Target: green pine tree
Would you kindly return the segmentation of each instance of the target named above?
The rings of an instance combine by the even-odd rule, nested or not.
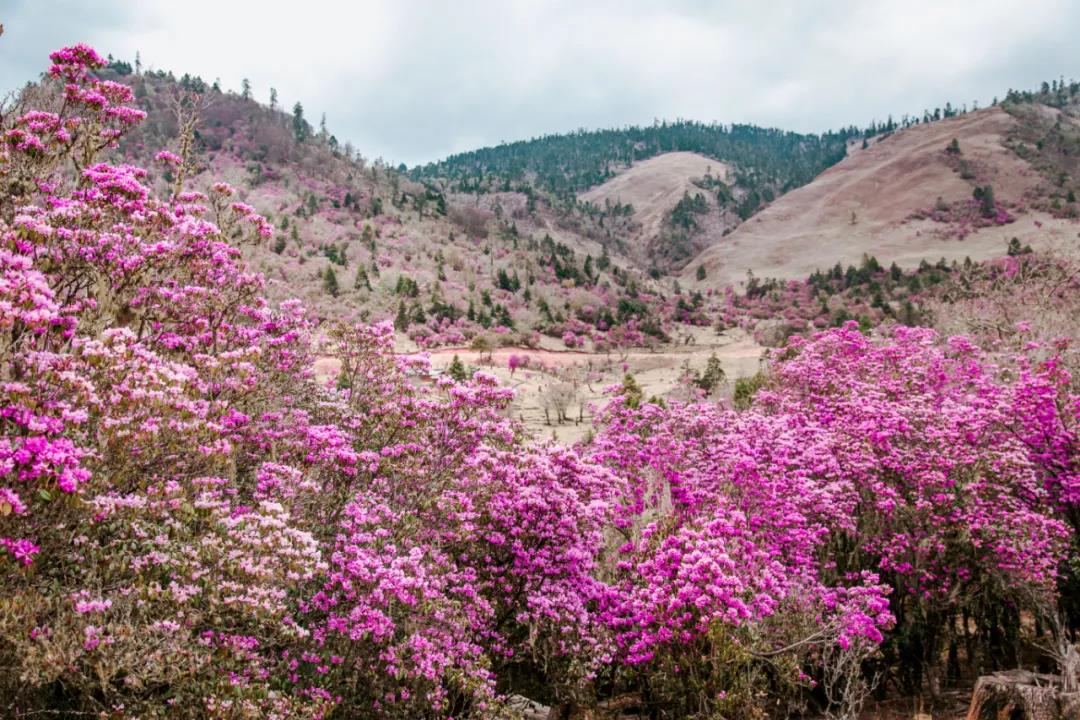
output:
[[[455,354],[452,359],[452,361],[447,369],[447,374],[457,382],[464,382],[467,378],[466,368],[458,356]]]
[[[705,370],[695,379],[695,385],[705,391],[706,395],[711,395],[726,378],[725,374],[720,361],[717,355],[714,353],[710,355],[707,361]]]
[[[422,304],[418,301],[413,303],[411,310],[411,320],[413,324],[421,325],[427,323],[427,317]]]
[[[627,407],[635,409],[639,407],[643,399],[643,392],[640,386],[635,379],[630,373],[625,373],[622,384],[622,395],[624,396]]]
[[[394,324],[395,329],[400,332],[404,332],[408,329],[410,322],[409,314],[404,301],[400,301],[397,313],[395,317]]]
[[[354,290],[358,290],[363,288],[371,292],[372,288],[369,277],[363,265],[359,265],[358,264],[353,286]]]
[[[310,128],[303,115],[303,108],[301,103],[297,102],[293,108],[293,117],[292,121],[294,136],[297,142],[303,142],[308,136]]]
[[[339,292],[339,287],[336,275],[332,267],[327,267],[324,277],[323,287],[325,292],[333,297],[337,297]]]

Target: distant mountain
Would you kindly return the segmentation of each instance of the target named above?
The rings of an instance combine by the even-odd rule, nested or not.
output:
[[[768,208],[701,252],[682,272],[682,280],[699,288],[720,287],[745,281],[748,271],[760,277],[796,279],[838,263],[858,265],[865,254],[910,269],[924,261],[998,258],[1012,239],[1037,248],[1048,244],[1075,250],[1080,212],[1080,84],[1054,86],[1041,93],[1012,93],[999,105],[877,136],[861,147],[853,143],[848,156],[808,184],[780,198]]]
[[[544,197],[563,217],[586,216],[605,228],[597,239],[631,257],[654,277],[682,270],[691,259],[782,196],[809,183],[868,141],[966,114],[966,106],[957,108],[946,102],[944,107],[873,124],[861,129],[854,126],[820,134],[804,134],[743,124],[707,124],[693,121],[657,122],[652,125],[549,135],[456,154],[441,161],[414,168],[408,173],[415,181],[436,182],[448,192],[466,195],[517,192],[533,198]],[[633,185],[638,184],[658,190],[653,195]],[[683,162],[688,157],[702,158],[704,162]],[[710,161],[717,172],[707,172]]]
[[[442,161],[412,169],[413,178],[447,178],[454,190],[466,192],[486,192],[531,186],[564,200],[602,183],[630,164],[669,152],[693,152],[732,165],[732,184],[760,194],[765,200],[804,184],[844,156],[847,132],[808,135],[745,124],[707,124],[690,121],[676,121],[651,125],[550,135],[457,154]]]
[[[605,226],[604,242],[628,254],[655,277],[678,268],[702,248],[700,228],[692,213],[683,215],[685,222],[668,223],[666,219],[681,197],[681,192],[669,203],[665,198],[647,200],[648,208],[639,208],[641,194],[629,190],[627,184],[640,179],[651,186],[649,170],[632,169],[656,159],[694,155],[725,169],[723,176],[711,176],[697,199],[697,190],[687,200],[697,210],[704,203],[729,216],[725,228],[744,220],[777,197],[804,184],[844,157],[847,137],[856,131],[807,135],[751,125],[727,125],[680,121],[656,123],[652,126],[578,132],[546,136],[463,153],[411,170],[410,178],[438,182],[451,193],[480,195],[499,192],[520,192],[530,197],[543,196],[564,216],[585,215]],[[649,165],[660,173],[655,180],[666,187],[670,178],[680,187],[702,179],[703,171],[673,179],[670,159]],[[629,216],[635,219],[633,226],[621,221]],[[620,188],[624,198],[606,187]]]
[[[627,248],[640,263],[656,272],[679,267],[742,220],[737,208],[730,207],[738,201],[729,183],[733,182],[731,166],[699,154],[688,152],[670,152],[637,162],[605,182],[582,193],[579,200],[584,212],[612,216],[621,208],[632,222],[625,230],[628,234]]]

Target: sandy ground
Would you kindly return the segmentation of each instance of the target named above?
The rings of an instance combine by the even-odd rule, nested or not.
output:
[[[682,397],[685,391],[678,382],[684,368],[702,371],[711,353],[717,353],[728,380],[717,395],[730,395],[732,384],[736,378],[753,376],[758,370],[764,349],[742,330],[734,329],[718,334],[711,328],[682,325],[674,335],[676,342],[654,351],[635,349],[624,352],[598,353],[549,349],[503,348],[483,353],[467,348],[441,348],[427,353],[434,371],[445,371],[456,354],[470,371],[481,370],[495,375],[502,384],[515,389],[515,398],[510,409],[511,416],[520,421],[538,439],[551,439],[563,444],[571,444],[585,437],[592,427],[594,406],[604,402],[604,388],[621,381],[626,372],[633,374],[646,396]],[[546,400],[557,385],[569,386],[572,398],[567,405],[568,422],[557,423],[557,414]],[[316,374],[331,378],[338,370],[335,360],[324,358],[316,362]],[[530,367],[510,372],[508,360],[511,354],[529,357]],[[407,342],[401,342],[397,351],[408,354],[418,354]]]
[[[702,178],[707,172],[726,180],[728,171],[727,166],[720,161],[692,152],[670,152],[637,163],[608,181],[581,194],[578,198],[603,206],[606,200],[633,204],[633,220],[642,227],[638,234],[647,238],[656,237],[661,231],[665,215],[679,202],[685,192],[711,194],[693,185],[692,180]]]
[[[858,143],[851,144],[848,157],[808,184],[785,195],[724,238],[720,238],[687,266],[682,281],[694,287],[719,287],[744,281],[749,268],[759,277],[801,278],[837,263],[857,264],[867,252],[886,265],[894,261],[904,267],[914,267],[923,259],[985,259],[1000,256],[1011,236],[1036,247],[1076,245],[1080,225],[1041,214],[1021,215],[1017,223],[981,230],[962,240],[941,238],[938,232],[945,226],[931,221],[908,221],[914,210],[933,206],[939,196],[947,202],[970,198],[973,186],[948,167],[941,154],[953,137],[958,139],[964,157],[980,169],[980,181],[992,183],[998,201],[1015,202],[1040,181],[1037,172],[1000,143],[1016,120],[998,108],[991,108],[904,130],[862,149]],[[703,263],[709,276],[699,283],[692,274]]]

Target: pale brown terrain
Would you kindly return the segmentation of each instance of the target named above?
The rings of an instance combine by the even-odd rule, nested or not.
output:
[[[1078,227],[1071,221],[1054,219],[1042,213],[1018,213],[1016,223],[980,229],[962,240],[946,236],[949,228],[933,221],[909,219],[917,209],[932,207],[939,197],[946,203],[970,198],[975,184],[991,183],[998,201],[1009,206],[1024,206],[1024,195],[1041,182],[1038,172],[1001,143],[1017,120],[996,106],[937,122],[912,127],[872,141],[866,150],[856,141],[849,146],[849,156],[804,187],[789,192],[723,238],[719,238],[687,265],[680,279],[694,287],[720,287],[745,281],[748,269],[759,277],[798,279],[837,263],[856,265],[867,252],[886,265],[895,261],[902,267],[915,267],[922,259],[977,260],[998,257],[1013,236],[1034,247],[1075,245]],[[965,181],[949,164],[944,149],[954,137],[958,140],[965,159],[977,169],[978,178]],[[695,280],[695,270],[704,264],[707,276],[703,283]]]
[[[536,437],[568,444],[582,439],[592,428],[593,410],[605,401],[604,389],[621,381],[625,372],[632,374],[646,397],[681,397],[685,391],[679,380],[685,368],[702,371],[710,354],[716,353],[729,380],[753,375],[759,368],[764,349],[738,328],[719,335],[710,328],[680,326],[681,340],[692,338],[692,344],[669,344],[655,351],[635,350],[607,354],[512,348],[503,348],[490,354],[444,348],[430,354],[433,369],[444,369],[456,354],[471,369],[480,369],[495,375],[501,384],[514,388],[516,394],[510,413]],[[574,388],[567,410],[571,421],[558,424],[554,409],[545,410],[553,386],[567,384]],[[532,367],[509,373],[508,360],[510,354],[529,356]],[[730,382],[718,393],[730,395]]]
[[[605,388],[620,382],[627,371],[632,374],[646,397],[686,398],[686,388],[680,381],[685,369],[702,371],[710,355],[715,353],[721,362],[728,382],[717,391],[717,396],[730,398],[734,379],[753,376],[759,369],[765,349],[742,330],[735,328],[719,334],[711,328],[680,325],[674,337],[675,341],[654,351],[639,349],[607,353],[506,347],[483,352],[467,348],[442,348],[426,353],[434,375],[445,371],[456,354],[471,372],[481,370],[497,377],[501,385],[513,388],[516,393],[509,414],[516,419],[537,439],[552,439],[564,444],[571,444],[585,437],[593,427],[594,410],[605,401]],[[570,420],[559,423],[552,402],[553,388],[560,385],[569,392],[566,413]],[[338,372],[338,362],[323,357],[315,365],[316,374],[328,380]],[[511,354],[529,357],[530,366],[510,373],[509,358]],[[404,354],[420,354],[415,345],[398,336],[395,351]]]
[[[580,200],[604,206],[605,201],[628,203],[633,206],[633,220],[639,227],[638,236],[647,241],[660,236],[666,216],[683,196],[685,192],[702,194],[708,197],[712,194],[700,189],[692,183],[709,173],[723,180],[727,180],[728,168],[725,163],[693,152],[669,152],[636,163],[606,182],[579,195]]]

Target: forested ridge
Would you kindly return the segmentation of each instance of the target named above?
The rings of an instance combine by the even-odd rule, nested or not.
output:
[[[819,135],[803,134],[746,124],[729,125],[681,120],[619,129],[583,130],[566,134],[555,134],[452,155],[444,160],[412,169],[415,178],[448,178],[457,191],[476,192],[515,188],[528,184],[560,197],[566,197],[602,183],[628,164],[668,152],[689,151],[735,164],[736,183],[745,186],[769,187],[780,194],[803,184],[844,157],[848,131]]]

